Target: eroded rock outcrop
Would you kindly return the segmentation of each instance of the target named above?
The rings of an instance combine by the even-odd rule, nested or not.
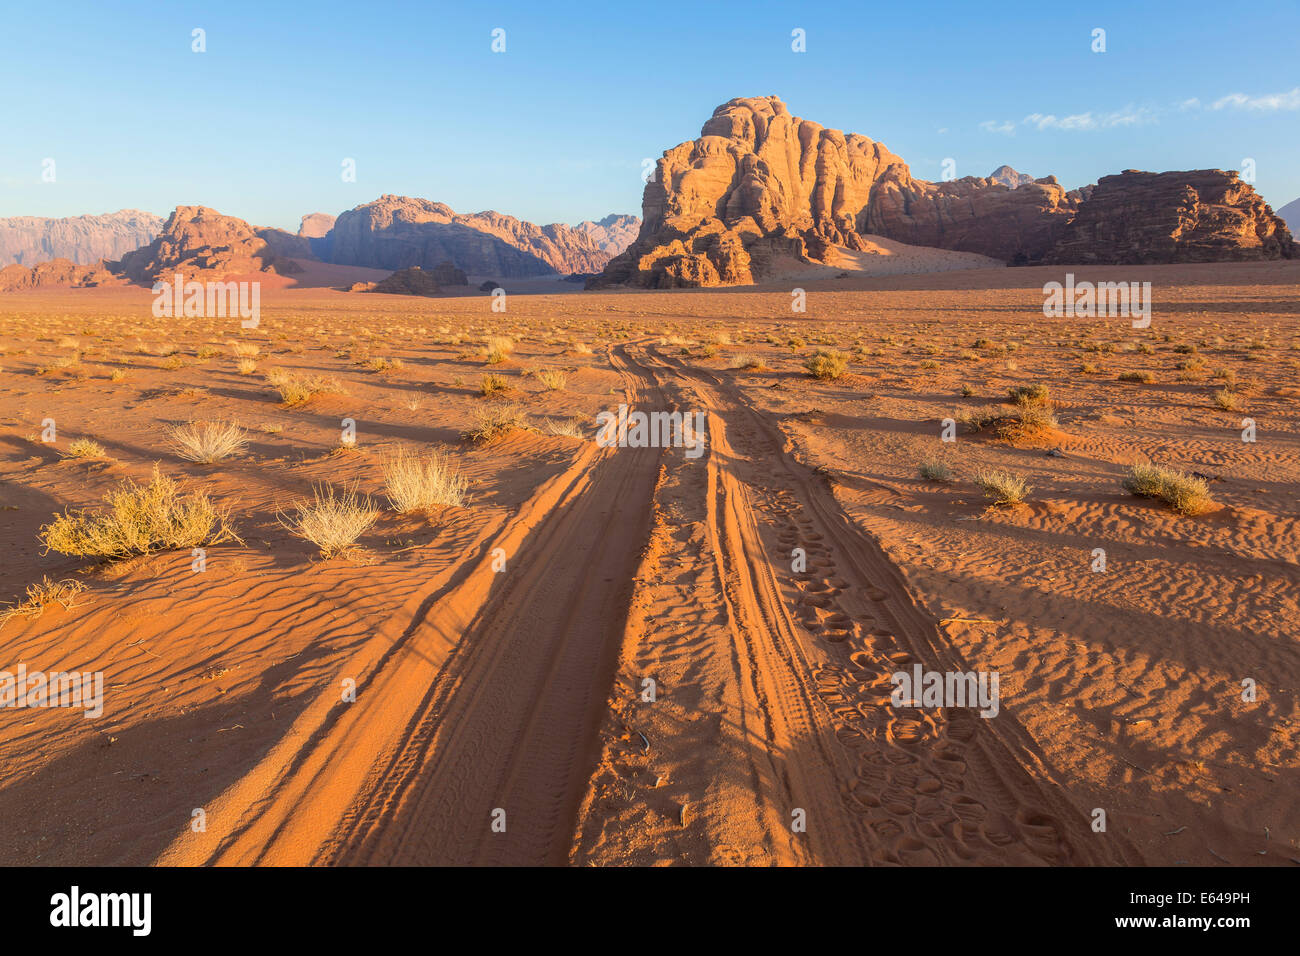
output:
[[[1050,262],[1064,264],[1143,264],[1277,259],[1295,257],[1295,246],[1286,224],[1247,183],[1240,181],[1237,171],[1209,170],[1154,172],[1127,170],[1119,174],[1102,177],[1047,258]]]
[[[78,263],[95,263],[101,260],[114,260],[152,241],[161,231],[164,221],[161,217],[136,210],[122,210],[113,213],[62,218],[18,217],[0,219],[0,266],[18,264],[30,267],[41,262],[63,259]]]
[[[599,272],[610,258],[587,233],[562,224],[540,226],[492,211],[466,215],[457,214],[447,205],[423,199],[387,195],[339,215],[329,236],[329,260],[334,263],[397,270],[418,266],[428,270],[447,260],[467,274],[515,278],[574,272]]]
[[[59,258],[39,263],[33,267],[14,264],[0,268],[0,291],[18,291],[42,288],[69,287],[80,288],[105,285],[125,284],[125,280],[107,270],[102,262],[89,265],[81,265],[64,258]]]
[[[180,206],[175,209],[164,225],[161,234],[149,244],[123,256],[119,262],[109,264],[109,268],[135,282],[149,284],[179,273],[187,277],[195,275],[219,276],[260,272],[294,273],[302,270],[290,257],[300,254],[306,241],[281,230],[267,229],[257,230],[242,219],[223,215],[205,206]]]
[[[643,221],[637,240],[592,282],[593,286],[618,283],[664,287],[750,283],[774,271],[781,263],[823,260],[831,245],[863,250],[865,235],[876,234],[909,243],[978,253],[1003,260],[1037,261],[1048,251],[1076,206],[1051,176],[1014,189],[975,176],[942,184],[913,179],[905,162],[879,142],[794,117],[777,97],[737,98],[718,108],[702,129],[701,137],[665,151],[643,193]]]

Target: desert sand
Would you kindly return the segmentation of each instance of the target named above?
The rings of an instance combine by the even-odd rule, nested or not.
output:
[[[155,319],[147,288],[48,290],[0,297],[0,549],[6,602],[45,579],[82,584],[75,597],[9,615],[0,626],[1,668],[102,670],[105,713],[91,720],[71,709],[0,709],[0,864],[1293,865],[1300,856],[1298,493],[1300,489],[1300,263],[1106,268],[1103,279],[1153,282],[1151,328],[1120,318],[1044,319],[1042,284],[1061,278],[1061,267],[807,278],[807,312],[791,313],[790,283],[685,292],[511,293],[502,314],[485,294],[432,299],[337,292],[324,274],[266,286],[257,330],[228,319]],[[42,551],[38,534],[64,508],[92,508],[125,479],[147,481],[155,467],[227,507],[242,542],[211,545],[200,573],[185,550],[105,562]],[[441,450],[469,482],[466,504],[402,516],[385,503],[382,462],[398,448]],[[286,527],[285,516],[321,482],[357,490],[379,515],[352,551],[327,559]],[[1000,673],[1000,713],[890,706],[890,674],[913,667]],[[597,413],[618,407],[703,412],[707,449],[601,448],[593,438]],[[943,420],[1007,404],[1009,387],[1047,385],[1057,424],[1029,441],[964,430],[943,444]],[[1120,487],[1127,468],[1143,458],[1206,476],[1214,506],[1188,517]],[[169,446],[166,427],[194,420],[237,421],[251,439],[244,451],[211,465],[189,463]],[[336,378],[341,388],[290,408],[265,378],[274,369]],[[982,468],[1013,472],[1031,486],[1022,503],[994,508],[972,480]],[[524,426],[482,443],[462,438],[483,408],[515,405]],[[843,376],[819,382],[804,370],[818,348],[846,355]],[[937,456],[952,480],[924,480],[917,465]],[[77,439],[99,442],[105,458],[71,457]],[[501,375],[506,389],[481,395],[484,375]],[[355,421],[356,444],[341,442],[344,418]],[[513,345],[487,362],[492,336]]]

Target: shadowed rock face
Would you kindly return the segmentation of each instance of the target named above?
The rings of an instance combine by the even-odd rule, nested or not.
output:
[[[1047,259],[1060,264],[1142,264],[1294,258],[1296,249],[1286,224],[1248,184],[1241,182],[1236,171],[1204,170],[1154,173],[1130,170],[1101,178]]]
[[[447,260],[468,274],[515,278],[574,272],[598,272],[610,258],[586,232],[560,224],[540,226],[492,211],[467,215],[456,214],[449,206],[427,200],[387,195],[341,214],[328,238],[330,262],[342,264],[399,270],[416,265],[428,270]]]
[[[109,264],[109,268],[136,282],[148,284],[178,273],[188,276],[202,274],[216,276],[257,272],[273,272],[291,274],[302,270],[288,257],[309,255],[308,240],[278,229],[256,230],[242,219],[222,215],[205,206],[180,206],[175,209],[158,237],[147,245],[123,256],[119,263]]]
[[[913,179],[905,162],[878,142],[794,117],[777,97],[735,99],[718,108],[703,128],[701,138],[666,150],[643,194],[643,222],[637,240],[591,284],[627,283],[651,287],[666,287],[747,283],[763,276],[780,257],[808,261],[822,259],[831,244],[862,250],[864,234],[877,234],[904,242],[978,253],[1005,260],[1038,261],[1073,214],[1076,203],[1051,177],[1014,189],[975,177],[939,184]]]
[[[161,217],[136,210],[122,210],[114,213],[63,218],[18,217],[0,219],[0,266],[17,263],[29,267],[58,258],[80,263],[95,263],[103,259],[113,260],[152,241],[161,231],[164,221]]]

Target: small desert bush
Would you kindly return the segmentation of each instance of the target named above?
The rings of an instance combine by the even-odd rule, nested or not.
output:
[[[101,459],[106,457],[106,452],[102,445],[90,439],[83,438],[73,441],[70,445],[67,453],[68,457],[87,459]]]
[[[561,420],[551,420],[547,422],[546,427],[547,433],[554,436],[559,436],[580,438],[584,437],[584,429],[582,420],[575,418]]]
[[[1029,385],[1022,385],[1014,386],[1008,389],[1008,396],[1010,401],[1022,407],[1045,406],[1050,404],[1050,391],[1047,385],[1040,383]]]
[[[500,375],[492,374],[482,376],[480,384],[480,393],[485,396],[491,395],[497,392],[508,390],[510,386],[506,378]]]
[[[514,344],[510,338],[495,336],[487,339],[485,346],[485,361],[489,364],[499,364],[507,360],[513,350]]]
[[[231,350],[234,355],[238,357],[249,358],[256,358],[260,353],[260,346],[250,343],[231,343]]]
[[[363,499],[353,490],[338,490],[328,485],[313,486],[313,501],[297,504],[293,515],[280,515],[281,524],[294,534],[317,547],[323,557],[329,558],[352,551],[360,537],[377,520],[378,514],[369,499]]]
[[[1021,503],[1031,489],[1023,478],[1006,472],[986,470],[978,473],[974,479],[994,505],[1004,506]]]
[[[944,461],[931,457],[921,462],[918,466],[918,470],[920,477],[928,481],[949,482],[953,480],[953,471]]]
[[[160,474],[156,465],[152,479],[146,486],[129,480],[105,496],[106,509],[67,511],[39,530],[39,539],[46,550],[68,555],[112,558],[240,540],[230,525],[228,511],[214,505],[204,491],[185,494],[174,480]]]
[[[381,373],[391,371],[402,371],[405,367],[399,358],[391,360],[383,357],[375,357],[370,359],[365,363],[365,367],[374,372]]]
[[[743,370],[762,370],[766,367],[762,359],[754,355],[746,353],[738,353],[732,359],[730,365],[730,369]]]
[[[252,375],[257,369],[257,362],[250,358],[242,358],[237,364],[237,371],[242,375]]]
[[[284,405],[292,407],[302,405],[323,394],[348,394],[343,385],[336,380],[317,375],[299,375],[286,372],[281,369],[272,369],[266,376],[267,382],[279,392]]]
[[[526,412],[517,405],[492,404],[477,410],[472,427],[463,433],[463,437],[476,443],[489,443],[500,437],[519,429],[529,429]]]
[[[1192,516],[1201,514],[1208,510],[1214,503],[1205,480],[1189,476],[1176,470],[1148,463],[1137,463],[1132,466],[1122,482],[1124,489],[1134,495],[1159,499],[1170,505],[1173,510],[1181,515]]]
[[[549,390],[558,390],[564,388],[567,382],[567,375],[563,372],[557,369],[544,369],[537,372],[536,376],[541,383]]]
[[[28,618],[39,617],[46,607],[57,603],[67,610],[74,609],[76,596],[88,590],[85,585],[72,579],[54,581],[44,575],[41,581],[26,587],[26,601],[8,606],[0,612],[0,625],[15,615]]]
[[[383,465],[386,495],[394,510],[404,513],[426,510],[438,506],[464,506],[466,493],[469,483],[445,457],[435,452],[424,455],[401,451],[384,460]]]
[[[1213,399],[1216,405],[1221,409],[1228,411],[1239,411],[1243,410],[1245,406],[1242,397],[1240,393],[1226,389],[1216,390],[1213,394]]]
[[[188,423],[170,428],[168,434],[171,446],[178,456],[187,461],[209,464],[219,461],[243,450],[248,441],[245,431],[237,423],[205,421]]]
[[[1118,381],[1135,382],[1146,384],[1154,383],[1154,375],[1148,371],[1126,371],[1119,374]]]
[[[972,432],[978,432],[1004,417],[1002,410],[995,406],[984,406],[986,407],[960,412],[955,417],[956,421],[963,425],[966,429]]]
[[[1057,426],[1057,421],[1049,408],[1042,405],[1028,405],[1019,407],[1009,416],[1005,416],[998,422],[998,435],[1005,440],[1013,442],[1034,440],[1049,434]]]
[[[805,368],[813,378],[824,381],[832,381],[841,377],[847,366],[847,356],[835,350],[819,350],[805,362]]]

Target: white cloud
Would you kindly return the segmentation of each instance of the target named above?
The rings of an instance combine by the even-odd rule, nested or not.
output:
[[[1057,129],[1071,131],[1088,131],[1142,125],[1154,121],[1155,113],[1147,108],[1137,108],[1129,106],[1121,110],[1107,113],[1095,114],[1091,111],[1059,117],[1054,114],[1032,113],[1023,119],[1021,124],[1031,126],[1040,131],[1051,129]]]
[[[1000,123],[990,120],[979,123],[979,128],[987,132],[998,133],[1006,135],[1014,135],[1015,129],[1015,124],[1010,121],[1004,121]]]
[[[1229,94],[1215,101],[1212,108],[1218,110],[1229,108],[1259,111],[1294,110],[1300,109],[1300,86],[1286,92],[1251,97],[1241,93]]]
[[[1193,97],[1181,102],[1178,107],[1180,111],[1184,111],[1200,109],[1201,105],[1199,98]]]

